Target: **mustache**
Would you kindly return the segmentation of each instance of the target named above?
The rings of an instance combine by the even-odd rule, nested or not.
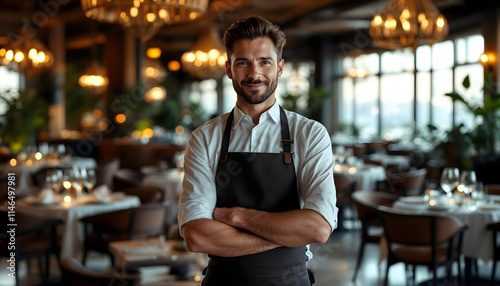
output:
[[[243,85],[248,84],[266,84],[270,83],[268,81],[256,80],[249,80],[247,81],[241,81],[242,86]]]

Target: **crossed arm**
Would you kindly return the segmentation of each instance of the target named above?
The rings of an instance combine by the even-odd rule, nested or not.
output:
[[[213,214],[213,219],[199,219],[188,222],[182,227],[187,246],[190,251],[228,257],[245,255],[263,252],[280,246],[295,247],[302,246],[312,243],[324,243],[328,238],[331,232],[331,228],[329,224],[320,214],[313,210],[301,209],[278,213],[272,213],[237,207],[231,208],[216,208]]]

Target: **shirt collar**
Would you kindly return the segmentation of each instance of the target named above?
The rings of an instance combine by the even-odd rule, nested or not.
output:
[[[279,123],[280,121],[280,113],[279,106],[275,100],[275,103],[267,110],[261,115],[261,119],[265,119],[266,117],[267,116],[271,118],[275,123]],[[234,116],[233,123],[234,127],[232,128],[236,128],[239,125],[241,121],[246,115],[239,109],[237,105],[235,105],[234,112]]]

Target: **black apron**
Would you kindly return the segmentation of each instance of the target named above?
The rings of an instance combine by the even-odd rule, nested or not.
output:
[[[283,153],[228,152],[234,109],[229,115],[224,132],[220,157],[215,178],[217,193],[217,200],[216,207],[232,207],[236,206],[270,212],[281,212],[300,208],[294,165],[291,155],[291,146],[293,142],[290,138],[287,118],[284,111],[280,106],[280,116]],[[307,286],[311,285],[308,272],[305,265],[307,259],[305,246],[292,248],[286,247],[281,247],[260,253],[236,257],[221,257],[210,255],[210,259],[202,285],[207,286],[243,286],[280,285]]]

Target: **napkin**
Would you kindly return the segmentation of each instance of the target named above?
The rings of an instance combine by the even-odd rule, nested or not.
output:
[[[97,187],[92,190],[92,195],[97,201],[106,202],[111,200],[111,198],[110,197],[112,192],[111,191],[109,187],[105,184],[104,184]]]
[[[43,204],[50,204],[54,202],[54,193],[52,190],[52,189],[47,188],[43,188],[38,195],[37,198],[38,203]]]

